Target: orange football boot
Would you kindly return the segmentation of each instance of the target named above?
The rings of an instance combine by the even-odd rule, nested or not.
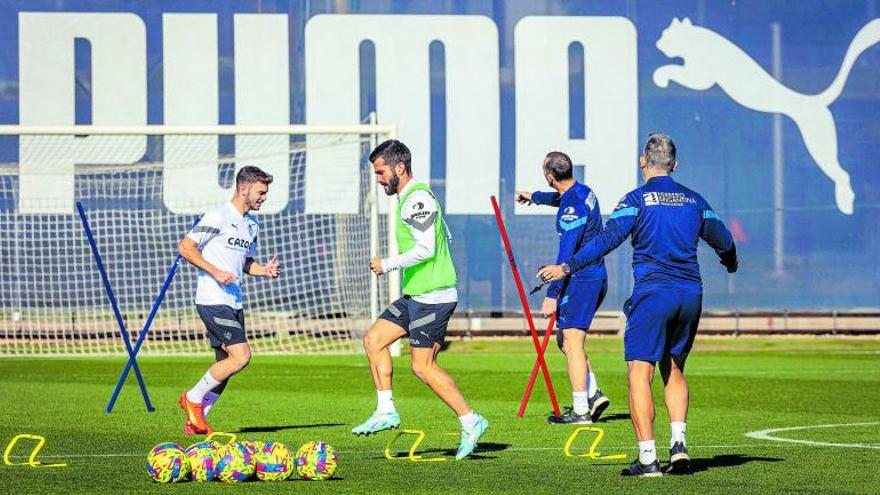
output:
[[[204,416],[203,404],[189,401],[185,392],[179,397],[179,403],[185,414],[186,418],[186,423],[184,430],[185,435],[204,434],[209,434],[213,433]]]

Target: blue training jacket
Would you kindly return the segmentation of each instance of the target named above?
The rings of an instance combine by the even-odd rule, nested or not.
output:
[[[706,201],[697,193],[675,182],[670,176],[652,177],[642,186],[627,194],[616,207],[601,233],[566,260],[573,272],[589,266],[619,245],[632,233],[634,290],[641,285],[657,284],[672,285],[684,288],[701,288],[702,284],[697,257],[697,247],[700,237],[714,249],[730,273],[737,270],[736,247],[730,233]]]
[[[558,207],[556,226],[557,232],[560,237],[557,263],[561,263],[569,258],[602,230],[602,220],[597,198],[593,191],[584,184],[577,182],[562,195],[557,192],[534,192],[531,197],[533,203]],[[601,280],[607,278],[607,274],[603,257],[599,258],[587,264],[573,277],[579,280]],[[563,280],[551,282],[547,290],[547,297],[554,298],[558,297],[563,285]]]

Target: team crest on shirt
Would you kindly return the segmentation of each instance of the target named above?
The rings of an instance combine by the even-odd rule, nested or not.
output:
[[[436,212],[427,209],[427,205],[420,201],[414,201],[409,208],[408,219],[404,219],[404,222],[409,224],[422,231],[426,230],[433,224],[436,217]]]
[[[247,225],[249,234],[252,239],[255,239],[259,230],[259,226],[258,222],[254,219],[248,215],[247,221]]]
[[[565,222],[570,222],[578,219],[579,218],[575,211],[574,207],[569,206],[564,209],[562,215],[560,219]]]

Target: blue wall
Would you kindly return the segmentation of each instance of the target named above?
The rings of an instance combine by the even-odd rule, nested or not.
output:
[[[706,288],[707,309],[846,309],[880,307],[880,182],[875,165],[880,162],[880,45],[869,48],[857,59],[841,96],[830,105],[836,127],[841,165],[850,173],[856,198],[854,215],[844,215],[834,206],[834,184],[817,168],[794,121],[782,118],[784,178],[784,261],[781,273],[774,270],[773,115],[742,107],[717,86],[700,92],[674,84],[662,89],[651,80],[655,68],[671,62],[654,45],[674,17],[686,18],[729,39],[770,72],[772,43],[771,24],[778,23],[781,33],[782,83],[803,95],[822,92],[835,77],[854,34],[880,13],[877,1],[697,1],[551,1],[512,2],[468,0],[436,1],[294,1],[272,0],[224,2],[202,1],[0,1],[0,44],[5,50],[0,62],[0,124],[18,124],[18,11],[130,12],[142,17],[147,29],[148,69],[148,122],[162,124],[162,14],[170,12],[217,12],[221,57],[232,57],[232,14],[242,12],[287,13],[290,22],[292,124],[305,121],[304,28],[310,16],[334,12],[339,5],[347,4],[347,13],[485,15],[495,20],[499,34],[501,85],[501,195],[504,200],[512,198],[515,138],[513,64],[513,27],[524,15],[625,16],[633,22],[638,32],[639,140],[653,130],[670,133],[678,145],[681,164],[676,179],[703,194],[737,235],[742,261],[740,274],[728,278],[709,249],[700,250]],[[519,305],[492,216],[450,216],[463,310],[516,311]],[[526,278],[555,257],[556,239],[551,218],[514,216],[510,200],[503,203],[520,266]],[[625,246],[608,258],[611,287],[604,309],[618,309],[629,289],[629,253]],[[234,123],[233,71],[229,64],[220,64],[220,123]],[[432,85],[433,129],[444,128],[443,84]],[[431,159],[433,180],[442,178],[447,158],[439,145]],[[14,146],[3,140],[0,161],[15,160]],[[77,105],[78,122],[89,123],[88,104]],[[572,94],[572,108],[583,108],[582,95]],[[88,86],[78,85],[77,93],[87,103]],[[433,141],[442,145],[444,132],[438,132]],[[572,134],[583,132],[574,121]],[[442,195],[442,179],[434,183]],[[534,295],[533,307],[541,301]]]

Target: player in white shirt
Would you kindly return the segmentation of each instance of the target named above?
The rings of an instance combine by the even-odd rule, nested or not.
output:
[[[245,332],[241,285],[242,273],[276,279],[280,273],[279,263],[274,255],[264,266],[254,260],[260,224],[249,212],[259,210],[266,196],[273,177],[255,166],[245,166],[236,175],[236,191],[230,202],[204,215],[197,224],[179,244],[178,250],[182,257],[200,270],[195,300],[198,312],[206,327],[211,345],[215,352],[216,361],[194,387],[182,394],[178,400],[187,417],[184,431],[187,435],[212,433],[205,417],[225,388],[229,378],[247,366],[251,355]]]

